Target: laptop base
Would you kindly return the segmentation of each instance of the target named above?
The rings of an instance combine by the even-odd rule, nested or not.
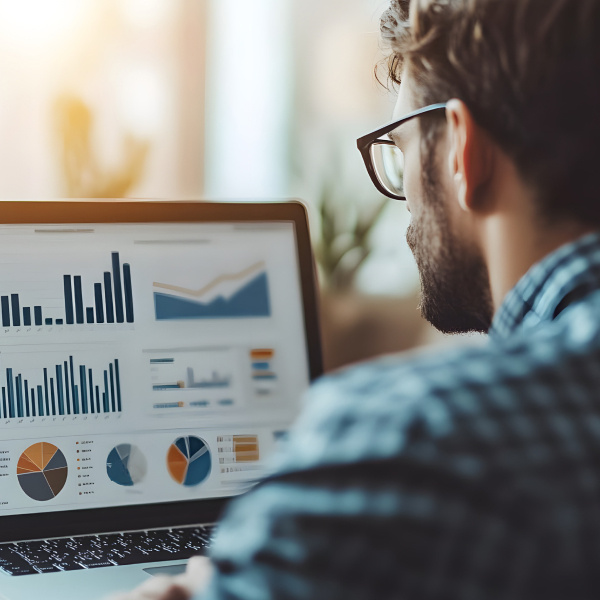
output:
[[[85,570],[11,577],[0,572],[0,600],[80,600],[84,598],[88,600],[106,600],[107,596],[121,592],[129,592],[152,576],[148,571],[154,569],[162,571],[166,568],[175,572],[182,572],[186,561],[177,561],[161,562],[122,566],[103,568]],[[109,571],[111,576],[106,577]]]

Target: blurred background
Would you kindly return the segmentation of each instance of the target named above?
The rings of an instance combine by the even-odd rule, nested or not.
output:
[[[321,285],[325,360],[328,370],[377,354],[440,343],[440,337],[422,321],[417,310],[418,275],[404,237],[409,218],[404,205],[381,198],[370,183],[355,144],[356,138],[391,119],[394,97],[376,82],[372,69],[383,57],[379,42],[379,17],[387,5],[386,0],[0,0],[0,198],[117,197],[185,199],[300,198],[308,205]]]

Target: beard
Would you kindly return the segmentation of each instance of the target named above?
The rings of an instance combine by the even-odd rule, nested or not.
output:
[[[407,231],[407,241],[418,267],[421,285],[420,311],[422,316],[441,332],[448,333],[487,332],[491,326],[493,315],[493,307],[488,269],[482,256],[470,245],[461,241],[458,235],[453,232],[443,200],[443,190],[437,179],[435,165],[429,157],[423,163],[423,205],[417,222],[413,219]]]

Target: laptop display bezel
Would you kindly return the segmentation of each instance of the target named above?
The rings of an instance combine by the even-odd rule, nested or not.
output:
[[[311,382],[323,373],[318,312],[317,289],[312,249],[310,242],[306,209],[300,201],[270,202],[247,202],[171,201],[147,200],[78,200],[22,201],[0,201],[0,226],[11,224],[188,223],[267,223],[286,222],[293,223],[296,237],[309,371]],[[178,526],[215,522],[230,498],[211,499],[53,512],[7,516],[0,516],[0,542],[15,541]]]

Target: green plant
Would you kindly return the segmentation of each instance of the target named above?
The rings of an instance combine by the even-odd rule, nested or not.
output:
[[[373,250],[371,235],[388,202],[380,199],[359,201],[355,195],[342,194],[336,184],[339,178],[327,177],[324,181],[319,195],[318,208],[320,223],[320,235],[315,247],[315,254],[322,283],[325,288],[340,291],[347,291],[354,286],[356,275]]]

